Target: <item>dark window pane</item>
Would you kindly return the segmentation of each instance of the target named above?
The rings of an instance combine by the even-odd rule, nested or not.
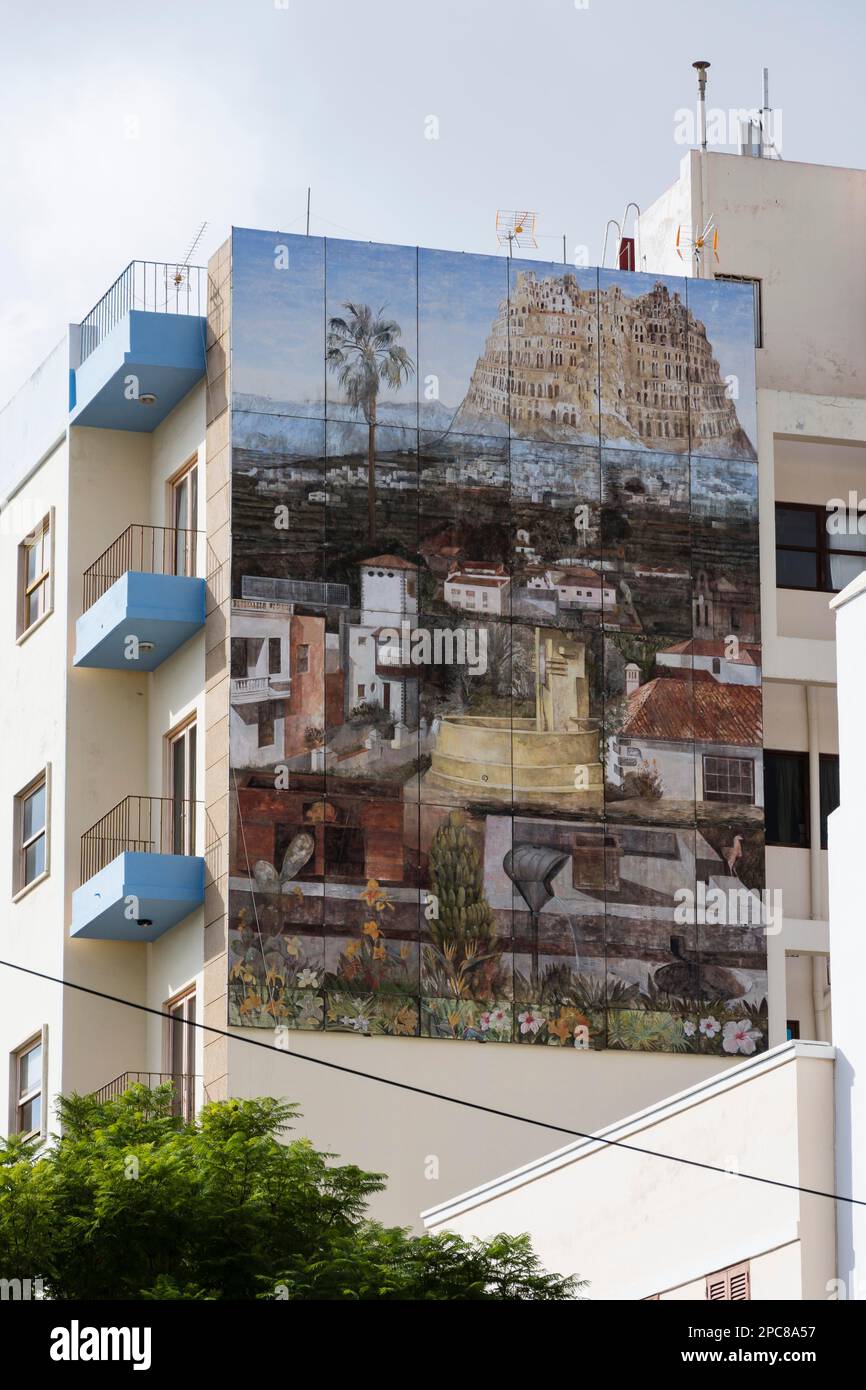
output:
[[[45,785],[43,784],[23,799],[23,839],[28,840],[37,832],[45,827]]]
[[[247,674],[247,654],[246,639],[233,636],[231,640],[231,678],[245,678]]]
[[[20,1057],[19,1068],[19,1097],[41,1086],[42,1066],[42,1045],[40,1043],[30,1049]]]
[[[776,505],[776,545],[790,545],[812,547],[817,546],[817,512],[811,509],[802,509]]]
[[[281,642],[279,638],[268,638],[268,652],[269,674],[278,674],[281,670]]]
[[[40,1130],[41,1124],[41,1095],[38,1095],[20,1107],[19,1111],[20,1121],[20,1132],[25,1134]]]
[[[817,556],[813,553],[793,551],[777,550],[776,554],[777,568],[776,582],[778,587],[792,587],[818,589],[818,580]]]
[[[29,884],[45,871],[45,835],[41,835],[28,846],[25,852],[24,885]]]
[[[808,848],[808,809],[807,786],[808,762],[806,754],[774,752],[767,750],[764,755],[766,844]]]
[[[840,798],[839,777],[839,759],[837,755],[820,754],[820,804],[821,826],[821,847],[825,850],[828,846],[828,836],[827,819],[830,813],[838,807]]]

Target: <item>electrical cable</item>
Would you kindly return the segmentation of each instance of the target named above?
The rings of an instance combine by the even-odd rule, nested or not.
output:
[[[340,1064],[303,1053],[290,1052],[273,1044],[250,1038],[199,1021],[185,1020],[185,1026],[192,1027],[241,1043],[400,1090],[456,1105],[482,1113],[628,1151],[775,1187],[859,1206],[866,1206],[866,1200],[802,1186],[763,1176],[735,1171],[721,1166],[664,1152],[539,1120]],[[163,1019],[177,1020],[168,1012],[116,996],[5,960],[0,959],[0,965],[25,974]]]

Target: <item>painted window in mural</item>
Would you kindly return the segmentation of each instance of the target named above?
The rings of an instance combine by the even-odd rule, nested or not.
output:
[[[760,623],[753,311],[750,287],[416,249],[236,230],[232,290],[232,453],[230,1016],[231,1024],[550,1046],[748,1055],[767,1046]]]

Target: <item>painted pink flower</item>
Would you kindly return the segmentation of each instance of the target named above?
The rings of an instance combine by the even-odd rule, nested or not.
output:
[[[492,1018],[490,1012],[483,1012],[480,1016],[479,1022],[482,1031],[488,1030],[492,1024]]]
[[[701,1019],[699,1023],[699,1030],[702,1035],[709,1039],[714,1038],[721,1030],[721,1024],[711,1015]]]
[[[518,1015],[521,1033],[525,1034],[530,1033],[537,1033],[543,1025],[545,1021],[541,1015],[534,1013],[529,1009]]]
[[[728,1021],[724,1026],[722,1042],[723,1050],[728,1053],[750,1055],[755,1052],[757,1043],[762,1037],[762,1032],[754,1028],[748,1020]]]

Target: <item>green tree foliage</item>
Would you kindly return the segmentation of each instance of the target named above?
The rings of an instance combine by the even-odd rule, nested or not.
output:
[[[0,1141],[0,1278],[42,1279],[47,1297],[60,1300],[187,1299],[400,1300],[496,1299],[546,1301],[575,1299],[581,1286],[577,1280],[545,1273],[525,1237],[498,1236],[490,1241],[465,1241],[453,1235],[414,1237],[400,1228],[385,1228],[366,1218],[368,1199],[385,1186],[383,1176],[336,1163],[306,1140],[284,1141],[297,1108],[271,1098],[210,1103],[192,1125],[173,1114],[170,1084],[153,1090],[137,1085],[106,1103],[75,1095],[61,1101],[62,1134],[39,1156],[35,1145],[16,1136]]]

